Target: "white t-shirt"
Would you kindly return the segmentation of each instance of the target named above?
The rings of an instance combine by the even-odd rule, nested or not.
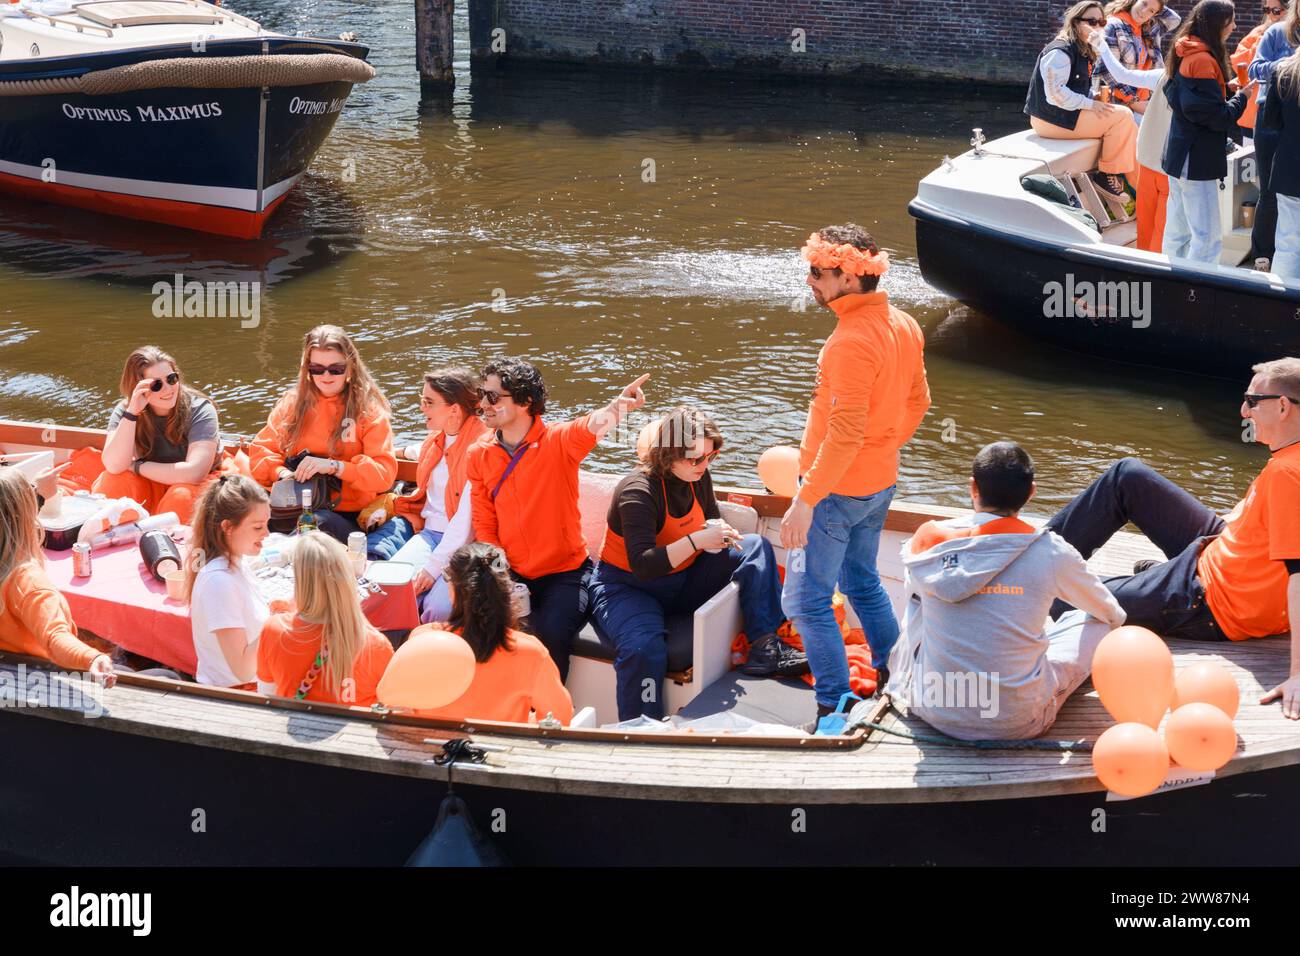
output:
[[[449,479],[449,472],[445,451],[452,446],[458,436],[449,436],[445,440],[443,456],[432,472],[426,490],[426,502],[421,513],[424,523],[424,527],[432,531],[443,532],[447,530],[449,522],[446,512],[445,495]]]
[[[198,661],[195,678],[199,683],[227,687],[243,684],[231,670],[214,632],[232,628],[243,628],[250,644],[257,640],[270,612],[251,579],[239,568],[232,568],[225,557],[219,557],[205,564],[197,574],[192,591],[191,606],[192,635]]]

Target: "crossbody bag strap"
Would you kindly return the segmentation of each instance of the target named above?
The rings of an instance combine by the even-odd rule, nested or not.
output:
[[[322,636],[322,644],[320,649],[317,653],[312,664],[294,694],[296,700],[304,699],[316,682],[328,661],[328,649]]]
[[[520,447],[514,454],[501,477],[490,493],[490,497],[494,502],[505,482],[517,465],[529,447],[529,443],[524,443]]]

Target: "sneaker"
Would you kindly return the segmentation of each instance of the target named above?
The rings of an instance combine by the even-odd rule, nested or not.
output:
[[[770,677],[795,677],[808,673],[810,667],[805,654],[792,648],[773,634],[768,634],[755,641],[751,646],[747,660],[740,668],[741,672],[749,676]]]
[[[1133,574],[1137,575],[1149,570],[1159,565],[1164,562],[1153,559],[1143,559],[1136,561],[1133,567]]]
[[[810,732],[815,735],[822,736],[833,736],[842,734],[847,721],[847,717],[854,706],[864,699],[851,692],[843,695],[835,708],[824,711],[822,705],[818,705],[818,719]]]
[[[889,681],[890,675],[890,670],[886,667],[876,668],[877,676],[877,686],[872,698],[878,698],[882,696]]]
[[[1088,175],[1098,190],[1120,201],[1127,201],[1129,197],[1123,179],[1119,175],[1094,172]]]

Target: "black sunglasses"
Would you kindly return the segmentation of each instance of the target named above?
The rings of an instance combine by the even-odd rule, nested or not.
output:
[[[1293,404],[1300,405],[1300,402],[1291,396],[1279,394],[1262,394],[1246,393],[1244,396],[1244,401],[1248,408],[1252,409],[1256,408],[1259,403],[1266,400],[1279,399],[1285,398]]]
[[[712,463],[720,454],[721,450],[715,450],[700,456],[692,457],[684,457],[684,461],[693,466],[698,466],[703,463]]]
[[[327,366],[309,363],[307,369],[310,376],[317,377],[327,374],[334,376],[340,376],[346,374],[347,367],[346,363],[335,363]]]
[[[1283,15],[1285,11],[1284,8],[1272,6],[1266,6],[1262,8],[1265,13],[1274,16],[1279,16]]]
[[[160,392],[165,384],[172,387],[178,383],[180,376],[178,372],[172,372],[163,379],[154,379],[149,387],[152,392]]]
[[[1078,22],[1083,22],[1095,27],[1104,27],[1107,21],[1103,18],[1090,18],[1080,17]]]
[[[812,277],[819,280],[822,276],[822,269],[818,267],[814,266],[810,266],[809,270]]]
[[[496,406],[502,397],[503,393],[498,392],[477,387],[476,392],[477,397],[480,401],[486,399],[490,406]]]

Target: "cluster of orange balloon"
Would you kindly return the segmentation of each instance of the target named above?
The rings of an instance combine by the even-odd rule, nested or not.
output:
[[[1100,643],[1093,660],[1092,679],[1103,705],[1118,722],[1098,738],[1091,755],[1098,778],[1110,791],[1127,796],[1141,796],[1153,791],[1166,779],[1172,758],[1180,767],[1196,771],[1213,771],[1230,761],[1238,741],[1233,723],[1239,704],[1239,691],[1234,679],[1220,664],[1199,662],[1175,674],[1172,655],[1163,640],[1146,628],[1126,625],[1111,632]],[[1173,707],[1162,738],[1157,729],[1166,712]]]
[[[760,479],[766,488],[776,495],[793,497],[798,489],[799,459],[799,449],[791,446],[778,445],[769,448],[763,452],[758,461],[757,468]]]
[[[430,625],[423,625],[414,629],[392,658],[377,688],[377,696],[385,707],[430,710],[444,707],[454,702],[468,690],[475,676],[476,664],[473,652],[468,643],[458,635]]]

